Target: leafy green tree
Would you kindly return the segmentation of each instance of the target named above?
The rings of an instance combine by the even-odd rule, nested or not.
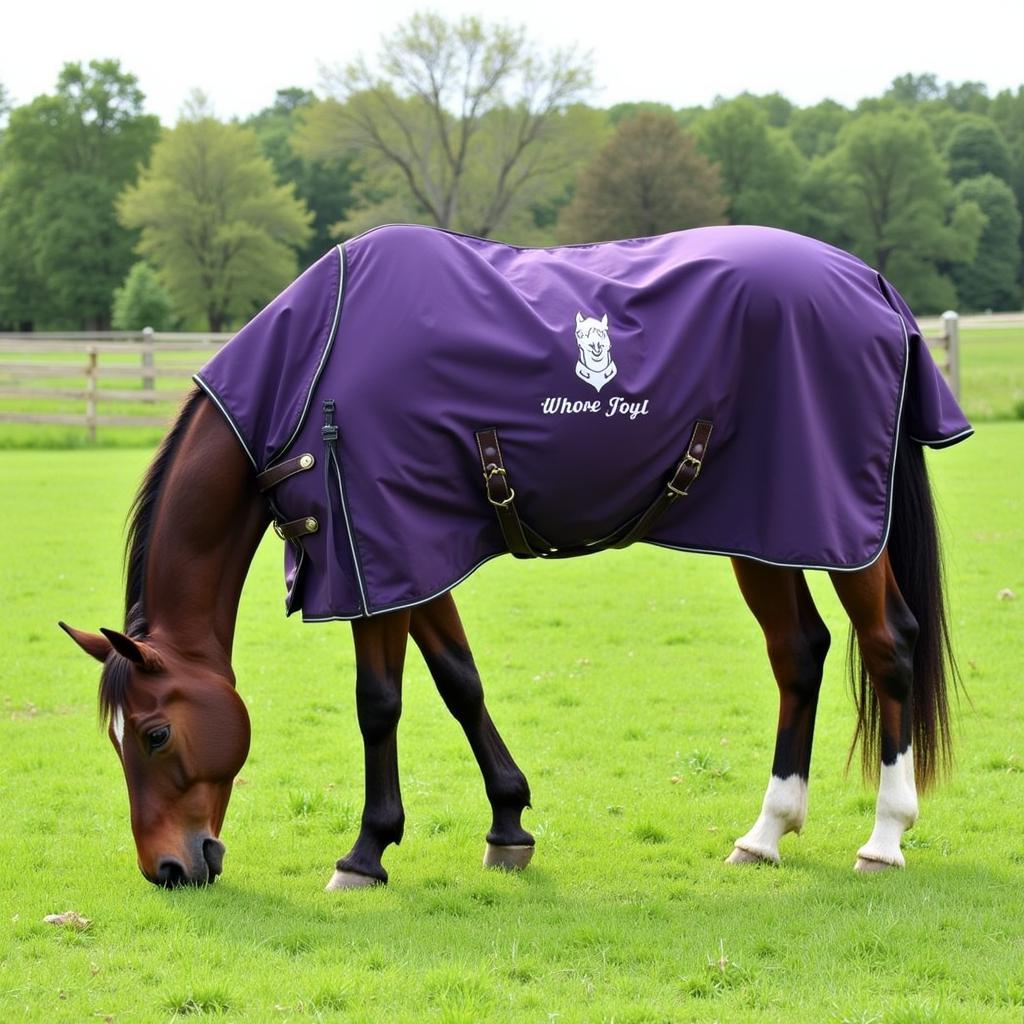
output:
[[[583,172],[575,196],[560,218],[557,231],[560,240],[571,242],[593,241],[644,236],[703,225],[723,223],[726,199],[721,190],[718,171],[697,148],[695,140],[680,129],[674,115],[643,111],[621,122],[613,138]]]
[[[156,332],[170,329],[172,322],[172,300],[170,295],[160,283],[155,271],[143,260],[133,266],[122,286],[114,290],[112,324],[117,330],[138,331],[151,326]]]
[[[156,117],[142,113],[143,97],[132,74],[122,71],[117,61],[91,61],[87,68],[69,63],[60,71],[55,96],[42,96],[12,111],[3,142],[3,168],[0,172],[0,280],[0,321],[26,324],[97,328],[108,326],[112,291],[131,267],[135,234],[117,222],[114,201],[123,187],[135,179],[139,164],[146,159],[160,131]]]
[[[1021,300],[1019,277],[1021,258],[1019,243],[1022,220],[1013,192],[1005,181],[991,174],[963,180],[957,186],[955,192],[957,203],[974,202],[986,216],[986,222],[978,244],[974,261],[957,265],[952,269],[961,307],[974,310],[1019,308]]]
[[[789,122],[789,133],[800,152],[808,159],[819,156],[824,156],[834,148],[839,133],[852,117],[851,112],[845,107],[829,98],[813,106],[795,110]]]
[[[933,73],[918,74],[908,73],[893,79],[889,87],[883,95],[883,99],[888,99],[903,105],[913,105],[939,99],[942,94],[942,89],[937,76]]]
[[[974,114],[961,116],[946,145],[945,152],[951,179],[955,182],[990,174],[1007,181],[1011,171],[1011,156],[1009,147],[998,126],[989,118]]]
[[[310,215],[290,185],[277,185],[272,164],[262,153],[258,138],[251,130],[217,121],[199,100],[154,149],[151,163],[119,200],[119,214],[124,225],[142,230],[137,250],[156,268],[177,309],[189,317],[204,317],[211,331],[221,331],[231,321],[245,318],[279,291],[296,273],[295,250],[305,245],[310,235]]]
[[[836,233],[827,239],[852,250],[890,279],[917,311],[933,311],[955,305],[955,288],[948,276],[940,272],[939,266],[972,261],[985,219],[976,204],[968,201],[954,207],[952,188],[925,121],[918,114],[904,110],[866,114],[854,120],[841,132],[836,149],[817,166],[818,196],[833,211],[829,219]]]
[[[962,113],[987,114],[991,103],[986,86],[982,82],[972,81],[966,81],[958,84],[946,83],[943,96],[943,101],[954,109]]]
[[[782,129],[772,127],[765,112],[749,96],[718,103],[696,122],[696,131],[703,151],[720,169],[724,190],[729,199],[728,216],[730,222],[763,224],[801,230],[805,224],[799,194],[799,182],[804,169],[803,158],[790,138]]]
[[[331,99],[311,109],[297,148],[306,158],[331,159],[356,151],[366,172],[360,190],[364,210],[347,227],[363,226],[399,215],[484,236],[530,219],[530,210],[541,198],[562,190],[566,176],[593,151],[592,115],[573,107],[592,87],[589,67],[578,62],[571,51],[557,51],[545,57],[527,40],[523,29],[486,25],[473,16],[451,24],[435,14],[418,14],[383,43],[377,71],[361,58],[330,78]]]
[[[305,114],[319,102],[311,91],[295,88],[277,90],[274,103],[249,119],[246,124],[256,132],[266,155],[273,163],[280,183],[294,183],[297,196],[306,203],[313,215],[311,240],[299,251],[299,263],[304,266],[313,262],[338,240],[331,226],[347,217],[356,202],[355,188],[360,178],[353,153],[329,161],[305,158],[297,153],[293,144],[295,134],[304,122]]]

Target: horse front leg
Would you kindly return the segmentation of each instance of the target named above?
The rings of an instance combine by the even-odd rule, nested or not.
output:
[[[401,842],[404,826],[404,814],[400,790],[397,751],[397,729],[401,711],[402,675],[411,614],[406,610],[354,621],[352,625],[356,659],[356,697],[358,721],[364,744],[365,772],[365,799],[359,835],[351,851],[337,862],[334,874],[327,886],[328,890],[358,888],[387,882],[388,875],[380,860],[387,845]]]
[[[530,861],[534,850],[534,837],[521,826],[521,812],[531,804],[527,780],[516,764],[493,723],[485,704],[482,685],[453,598],[447,594],[413,610],[410,629],[446,706],[463,729],[483,775],[486,794],[492,810],[492,826],[486,838],[484,867],[521,869]]]
[[[783,569],[747,560],[733,559],[733,566],[742,594],[764,633],[769,658],[779,689],[780,707],[772,772],[759,816],[752,828],[735,842],[734,850],[726,860],[732,864],[780,861],[779,840],[788,832],[800,832],[806,816],[808,782],[815,717],[825,658],[830,645],[830,635],[816,609],[802,571]]]
[[[887,551],[869,568],[849,574],[831,573],[833,584],[853,626],[864,666],[877,702],[877,717],[865,706],[870,698],[862,693],[859,730],[869,751],[876,744],[866,731],[876,725],[879,729],[877,740],[881,762],[875,821],[870,839],[857,851],[856,871],[874,871],[906,866],[900,843],[903,833],[917,821],[918,805],[912,748],[914,652],[919,630],[917,621],[905,602],[894,577]]]

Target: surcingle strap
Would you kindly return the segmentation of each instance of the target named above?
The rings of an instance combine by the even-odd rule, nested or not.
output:
[[[702,468],[713,426],[709,420],[697,420],[686,451],[659,495],[648,508],[602,541],[560,549],[551,545],[521,520],[515,505],[515,493],[502,457],[496,429],[490,428],[475,432],[488,501],[494,509],[507,547],[512,554],[521,558],[557,558],[577,556],[613,547],[624,548],[646,536],[660,517],[682,496],[686,496]]]
[[[510,484],[498,441],[496,429],[488,428],[475,433],[485,484],[487,499],[495,511],[508,549],[515,557],[526,558],[542,557],[542,552],[534,549],[527,539],[514,503],[515,493]]]
[[[264,493],[272,489],[288,478],[296,474],[313,468],[315,464],[315,456],[310,453],[305,453],[299,456],[280,463],[257,474],[256,480],[259,491]]]
[[[678,498],[687,495],[690,487],[698,477],[702,468],[713,426],[709,420],[698,420],[695,424],[687,450],[659,497],[648,508],[626,531],[624,535],[610,546],[624,548],[641,539],[651,530],[659,517],[665,513]]]

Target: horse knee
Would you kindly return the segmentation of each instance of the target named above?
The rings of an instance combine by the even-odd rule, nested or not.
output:
[[[829,649],[831,640],[829,632],[823,623],[807,630],[795,630],[767,636],[767,644],[769,657],[780,690],[791,692],[805,699],[815,699],[820,688],[825,658]]]
[[[358,673],[357,678],[357,714],[360,730],[365,740],[371,743],[378,742],[392,733],[397,727],[400,718],[402,706],[400,690],[395,681],[385,678],[381,678],[371,673]]]

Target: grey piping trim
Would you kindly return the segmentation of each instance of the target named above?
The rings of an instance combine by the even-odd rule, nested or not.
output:
[[[191,378],[211,399],[228,422],[247,456],[255,469],[259,473],[259,467],[242,434],[230,413],[212,387],[197,373]]]
[[[969,427],[958,433],[946,437],[929,440],[925,440],[909,435],[910,439],[916,443],[925,446],[935,448],[942,448],[953,444],[971,435],[975,432],[973,427]]]
[[[510,553],[507,551],[500,551],[486,556],[462,576],[427,596],[397,605],[392,605],[369,612],[364,615],[313,617],[307,617],[303,614],[303,622],[314,623],[337,621],[348,621],[415,607],[427,603],[448,592],[463,582],[485,564],[493,559]]]
[[[331,451],[330,458],[333,463],[338,486],[342,513],[348,538],[353,561],[353,566],[364,610],[367,615],[371,614],[364,585],[360,563],[356,549],[354,536],[351,521],[349,516],[344,487],[340,471],[340,466],[336,454]]]
[[[337,292],[336,306],[331,326],[322,355],[311,382],[302,411],[292,434],[286,442],[277,449],[268,461],[268,468],[293,445],[307,418],[312,397],[332,349],[338,328],[346,280],[346,259],[343,247],[339,244],[334,247],[338,250],[339,262],[339,280]]]

